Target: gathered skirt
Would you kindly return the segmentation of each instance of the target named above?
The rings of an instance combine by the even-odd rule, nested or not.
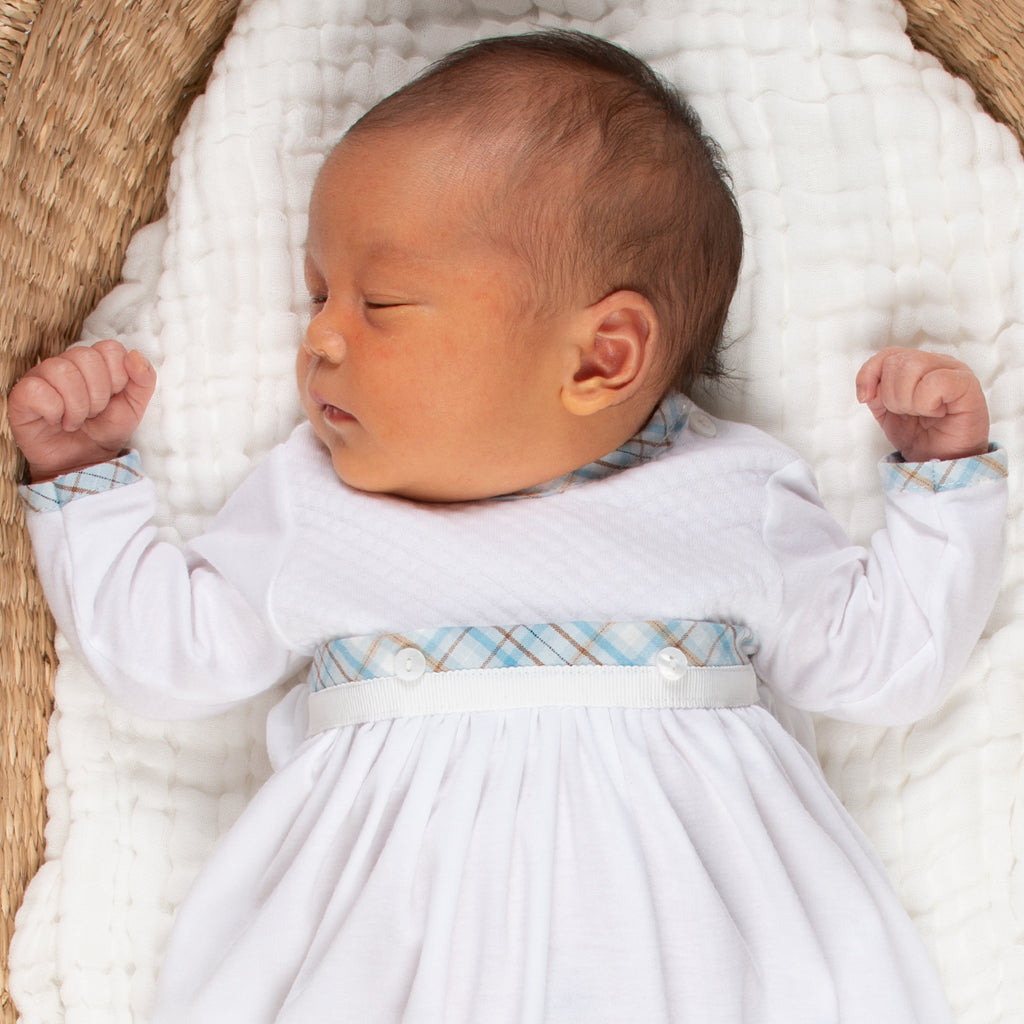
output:
[[[714,1024],[947,1024],[952,1018],[928,956],[867,841],[827,785],[814,758],[760,705],[733,709],[533,708],[417,715],[336,728],[300,740],[219,846],[180,910],[162,971],[154,1024],[372,1022],[376,1024],[598,1024],[602,1022]]]

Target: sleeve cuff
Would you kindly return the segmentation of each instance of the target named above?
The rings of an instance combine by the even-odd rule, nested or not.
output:
[[[109,461],[72,472],[42,483],[22,485],[19,491],[26,508],[34,512],[46,512],[57,511],[70,502],[83,497],[116,489],[142,480],[141,461],[137,452],[131,451]]]
[[[898,453],[891,454],[878,465],[885,491],[903,493],[921,492],[935,493],[968,487],[982,482],[1005,479],[1008,474],[1008,457],[1005,449],[993,443],[987,453],[971,457],[946,461],[934,460],[927,462],[904,462]]]

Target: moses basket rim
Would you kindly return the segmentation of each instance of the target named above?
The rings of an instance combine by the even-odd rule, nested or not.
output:
[[[16,910],[43,854],[45,817],[43,772],[55,666],[52,624],[35,575],[16,490],[23,467],[5,422],[6,393],[29,365],[77,340],[84,317],[118,279],[125,248],[133,232],[162,213],[173,139],[192,100],[202,91],[214,58],[234,20],[240,0],[143,0],[129,5],[108,0],[5,0],[0,5],[0,263],[0,550],[3,554],[0,595],[0,812],[4,817],[0,855],[0,1024],[17,1019],[7,988],[7,954]],[[971,83],[984,108],[1013,130],[1024,149],[1024,0],[904,0],[911,39]]]

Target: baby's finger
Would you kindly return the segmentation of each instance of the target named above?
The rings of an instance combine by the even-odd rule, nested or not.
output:
[[[52,427],[58,426],[63,418],[65,410],[64,400],[60,393],[40,375],[28,374],[19,381],[10,392],[7,411],[9,423],[14,431],[17,442],[19,429],[43,422]]]
[[[941,415],[946,411],[957,406],[963,398],[969,394],[977,379],[969,370],[951,367],[943,367],[926,372],[918,381],[912,396],[913,412],[918,415]]]
[[[935,354],[913,350],[893,350],[884,361],[878,388],[878,396],[887,411],[899,415],[913,415],[928,414],[934,406],[922,407],[916,396],[919,384],[925,375],[939,367],[948,365],[949,360]]]
[[[884,362],[894,350],[890,349],[884,349],[870,357],[861,367],[855,379],[856,393],[859,402],[871,402],[876,396]]]
[[[77,346],[67,350],[64,354],[64,358],[74,365],[81,375],[87,393],[89,405],[85,419],[93,418],[103,411],[109,404],[114,387],[108,362],[102,351],[94,347]]]
[[[104,339],[92,346],[93,351],[101,355],[104,359],[110,377],[112,393],[119,393],[124,387],[128,380],[128,375],[125,365],[127,351],[124,345],[113,339]]]
[[[62,429],[71,432],[79,429],[88,417],[91,403],[89,389],[75,361],[65,355],[49,358],[31,369],[25,379],[36,378],[41,379],[58,393],[63,404]]]
[[[126,382],[120,393],[114,396],[104,415],[94,422],[91,429],[92,436],[109,447],[116,448],[126,443],[142,419],[156,386],[156,372],[146,358],[136,350],[127,354],[124,360]]]
[[[122,392],[123,397],[140,420],[155,390],[156,384],[156,372],[151,363],[137,350],[133,350],[125,357],[124,364],[127,379]]]

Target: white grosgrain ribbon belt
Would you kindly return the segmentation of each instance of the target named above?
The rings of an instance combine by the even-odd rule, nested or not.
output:
[[[400,718],[441,714],[549,708],[716,709],[742,707],[758,703],[757,680],[752,666],[715,667],[687,667],[678,678],[666,679],[656,667],[579,666],[474,670],[426,674],[412,682],[396,677],[377,678],[309,693],[309,736],[333,728]]]

